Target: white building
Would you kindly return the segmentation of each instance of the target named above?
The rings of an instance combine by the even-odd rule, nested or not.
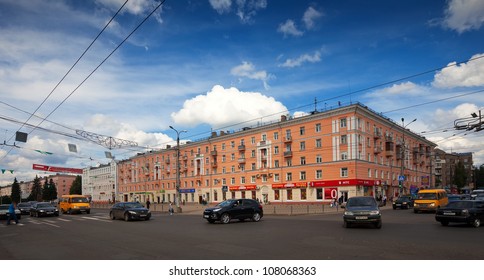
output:
[[[116,181],[117,171],[117,164],[115,160],[113,160],[108,164],[103,164],[98,167],[88,167],[83,169],[82,184],[82,194],[90,196],[93,202],[113,202],[117,196],[118,192],[118,189]]]

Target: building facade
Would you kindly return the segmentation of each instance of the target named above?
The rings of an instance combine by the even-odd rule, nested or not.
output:
[[[57,197],[61,197],[62,195],[69,194],[70,188],[76,177],[75,175],[62,174],[58,173],[58,174],[41,177],[39,177],[39,181],[43,189],[44,184],[46,180],[50,182],[51,178],[56,187],[57,193]],[[22,181],[19,183],[21,194],[21,199],[26,200],[30,196],[34,182],[30,181],[26,182]],[[1,196],[5,195],[10,196],[11,194],[12,185],[7,185],[9,186],[2,187],[0,194]]]
[[[346,198],[358,195],[391,196],[433,186],[431,154],[436,145],[387,118],[360,104],[348,106],[295,118],[284,116],[278,122],[244,129],[233,133],[224,132],[214,133],[207,139],[180,145],[180,155],[177,159],[177,147],[168,147],[162,150],[143,153],[118,163],[118,172],[119,200],[131,201],[174,202],[176,195],[176,174],[180,173],[180,190],[182,202],[218,202],[230,198],[254,198],[266,203],[310,203],[327,202],[340,197]]]
[[[117,193],[116,181],[117,171],[117,163],[113,159],[110,163],[106,164],[102,164],[97,167],[88,167],[83,169],[82,182],[82,194],[90,197],[93,202],[100,203],[107,203],[116,201]]]
[[[474,189],[474,175],[473,158],[472,153],[447,153],[444,151],[439,149],[435,149],[435,180],[436,186],[450,190],[453,192],[457,192],[457,188],[454,183],[455,171],[458,164],[460,161],[462,163],[466,172],[467,181],[466,186],[470,189]]]

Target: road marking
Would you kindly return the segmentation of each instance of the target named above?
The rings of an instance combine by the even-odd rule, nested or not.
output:
[[[60,218],[56,219],[58,220],[67,222],[71,222],[71,220]]]
[[[43,224],[55,227],[60,228],[60,226],[46,222],[42,222],[42,224]]]
[[[105,220],[105,218],[87,217],[82,217],[82,219],[86,219],[99,221],[111,223],[113,221],[107,220]]]

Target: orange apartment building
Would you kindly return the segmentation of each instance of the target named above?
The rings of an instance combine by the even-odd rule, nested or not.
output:
[[[349,197],[358,195],[387,196],[396,196],[401,192],[407,193],[414,189],[433,187],[431,154],[436,145],[387,118],[360,104],[351,105],[296,118],[281,117],[280,121],[265,125],[243,129],[233,133],[224,132],[214,133],[207,139],[180,145],[180,185],[181,201],[189,203],[205,201],[212,203],[231,198],[254,198],[266,203],[327,203],[342,196],[345,200]],[[176,197],[177,149],[169,146],[165,149],[141,154],[119,162],[117,176],[120,200],[129,201],[174,202]],[[406,180],[399,183],[402,170]]]

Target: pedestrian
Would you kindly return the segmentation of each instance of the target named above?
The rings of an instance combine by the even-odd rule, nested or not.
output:
[[[174,211],[171,201],[169,204],[169,211],[170,215],[173,215]]]
[[[386,194],[383,194],[383,199],[382,197],[383,201],[383,205],[386,206],[387,199]]]
[[[9,207],[7,218],[7,223],[5,224],[9,225],[12,218],[13,217],[15,221],[16,224],[18,224],[18,220],[17,216],[15,212],[16,206],[17,208],[17,204],[16,202],[12,202]]]
[[[146,202],[146,207],[149,211],[150,207],[150,203],[151,205],[149,198]]]

